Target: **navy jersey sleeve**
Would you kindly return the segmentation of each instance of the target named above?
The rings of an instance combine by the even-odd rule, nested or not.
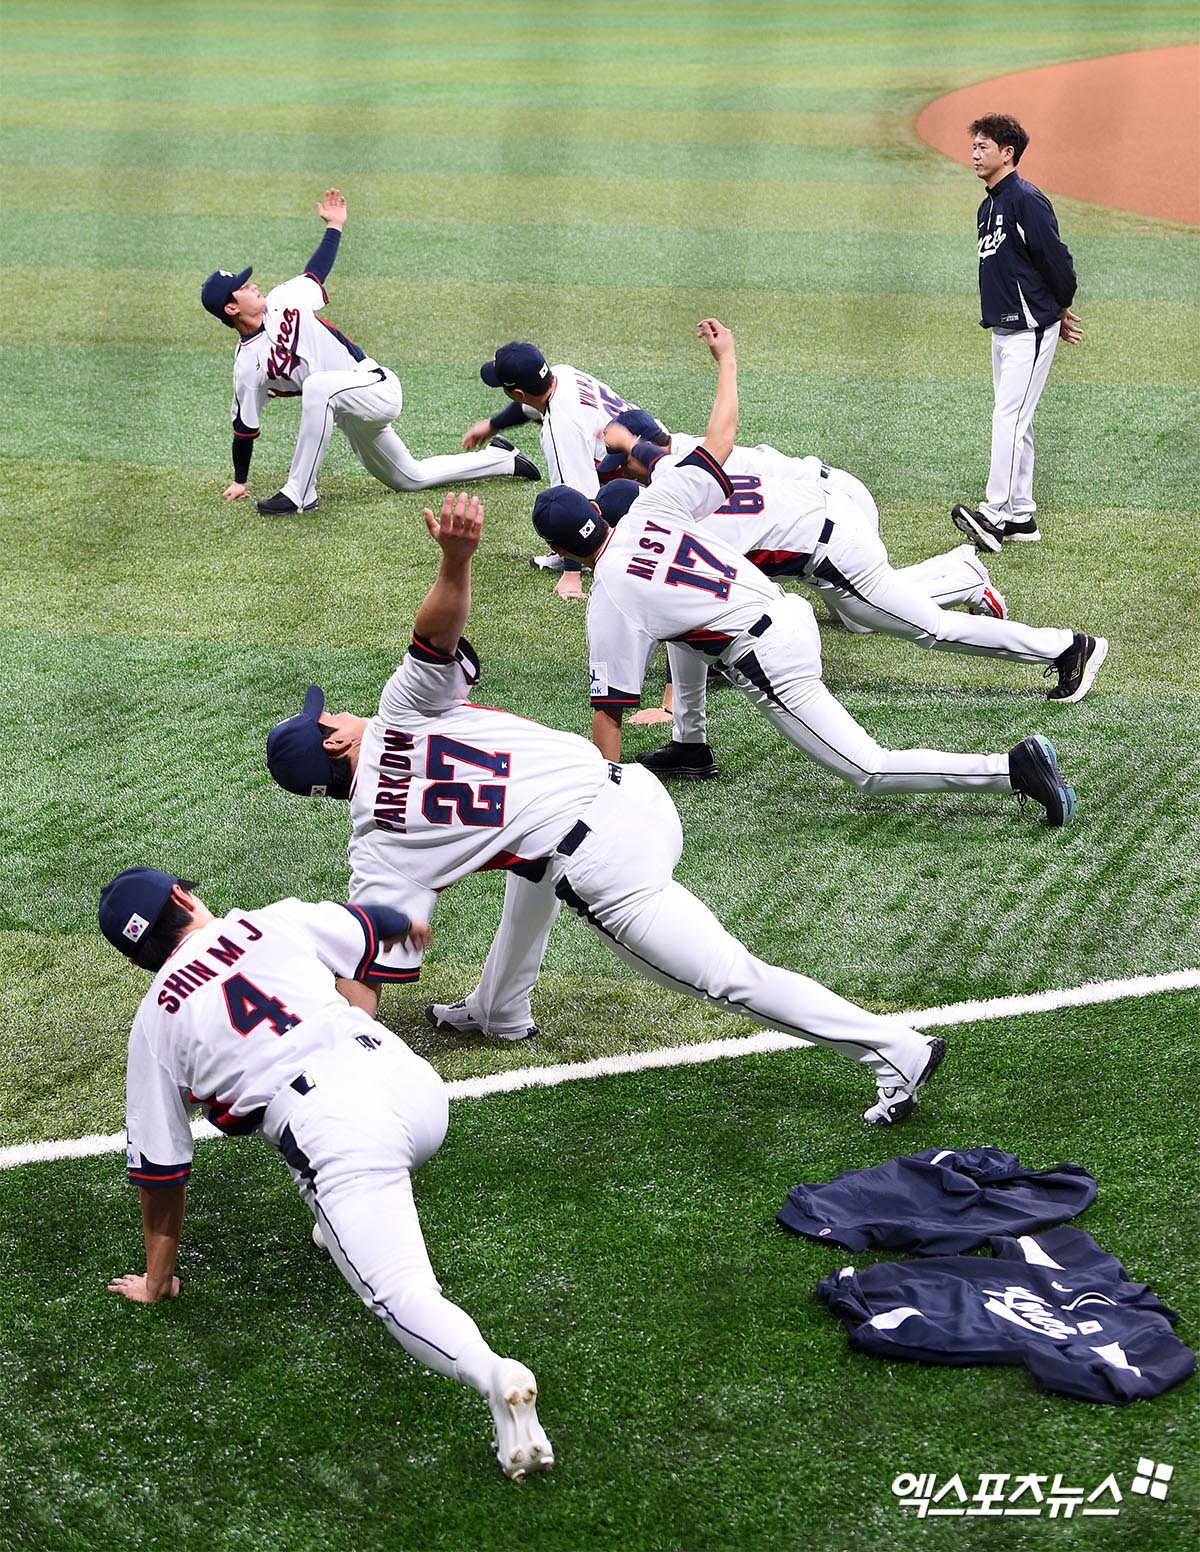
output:
[[[324,292],[324,285],[339,250],[341,231],[335,227],[328,227],[320,243],[305,267],[304,273],[318,283]]]
[[[1072,256],[1060,236],[1053,206],[1038,190],[1024,200],[1021,216],[1022,229],[1030,259],[1043,278],[1060,307],[1068,307],[1076,295],[1077,281]]]

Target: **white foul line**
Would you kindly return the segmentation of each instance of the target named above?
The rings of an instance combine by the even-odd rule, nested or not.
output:
[[[813,1043],[781,1032],[764,1031],[750,1036],[599,1058],[584,1062],[520,1068],[476,1078],[450,1081],[445,1086],[451,1099],[471,1099],[536,1087],[552,1087],[566,1082],[808,1047]],[[897,1019],[919,1029],[974,1023],[1172,992],[1200,989],[1200,968],[1163,974],[1088,984],[1075,988],[965,1002],[893,1015]],[[24,1164],[123,1151],[126,1144],[124,1132],[0,1148],[0,1170]],[[202,1119],[192,1122],[193,1137],[201,1141],[225,1135]]]

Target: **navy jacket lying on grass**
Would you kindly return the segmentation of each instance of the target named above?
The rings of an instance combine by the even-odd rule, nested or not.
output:
[[[871,1168],[843,1172],[830,1182],[794,1185],[776,1220],[791,1231],[858,1250],[870,1247],[932,1254],[954,1254],[982,1244],[992,1235],[1036,1232],[1076,1216],[1094,1200],[1097,1184],[1083,1167],[1065,1163],[1043,1171],[1026,1170],[1017,1157],[995,1147],[984,1146],[966,1150],[930,1149]]]
[[[992,1256],[931,1257],[897,1263],[883,1262],[857,1272],[850,1266],[823,1279],[816,1293],[847,1326],[852,1348],[881,1357],[956,1366],[991,1363],[1023,1364],[1047,1391],[1116,1405],[1159,1394],[1192,1374],[1195,1356],[1171,1331],[1175,1316],[1146,1285],[1130,1281],[1124,1267],[1083,1231],[1064,1226],[1041,1235],[991,1239]]]

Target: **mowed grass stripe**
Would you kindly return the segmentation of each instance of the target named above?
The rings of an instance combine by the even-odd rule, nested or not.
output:
[[[365,114],[359,133],[297,129],[285,135],[251,129],[212,128],[208,133],[45,127],[9,127],[0,132],[0,158],[19,163],[73,163],[78,166],[220,168],[244,174],[307,170],[319,177],[336,168],[342,181],[357,173],[416,172],[460,175],[500,170],[534,176],[539,172],[591,174],[611,161],[607,143],[568,137],[528,137],[516,130],[503,141],[472,136],[376,136]],[[875,146],[722,144],[670,144],[639,133],[619,138],[621,159],[632,169],[659,171],[665,159],[676,176],[723,179],[772,178],[864,183],[881,174],[903,183],[924,182],[933,152],[923,145]],[[629,121],[630,132],[639,129],[636,117]]]
[[[624,274],[665,286],[734,288],[957,297],[968,316],[978,307],[969,205],[964,205],[962,233],[931,234],[924,242],[904,241],[887,232],[731,230],[700,225],[679,229],[615,220],[612,208],[587,227],[507,220],[376,218],[347,239],[334,284],[359,273],[423,282],[528,284],[531,265],[544,285],[570,285],[597,274],[607,280]],[[155,253],[155,269],[189,271],[199,280],[221,261],[249,252],[263,277],[286,278],[299,270],[321,237],[317,219],[242,216],[234,221],[169,213],[32,209],[0,229],[0,264],[24,267],[35,252],[46,265],[112,271],[130,268],[131,257]],[[1072,238],[1072,249],[1089,298],[1195,303],[1188,238],[1174,235],[1115,237],[1082,234]],[[327,162],[324,176],[313,175],[313,203],[337,166]],[[752,209],[757,195],[747,188],[747,205]]]
[[[515,174],[502,167],[480,175],[460,174],[451,183],[442,175],[357,172],[347,186],[356,237],[364,223],[397,218],[460,222],[466,211],[511,225],[515,211],[524,223],[589,226],[610,223],[617,212],[642,218],[652,210],[655,227],[695,229],[702,209],[705,229],[854,233],[864,231],[951,235],[959,240],[970,264],[978,188],[967,171],[945,157],[930,163],[921,200],[900,202],[888,184],[823,182],[805,178],[737,180],[667,178],[658,166],[625,166],[595,174]],[[248,218],[230,213],[228,171],[157,166],[152,177],[131,178],[125,167],[0,162],[0,184],[8,207],[219,218],[222,231],[240,231]],[[1074,243],[1080,235],[1187,237],[1176,226],[1131,213],[1056,197],[1059,219]],[[311,171],[272,172],[269,185],[272,210],[306,212],[316,203]]]
[[[347,243],[347,273],[333,275],[327,315],[389,366],[418,361],[438,368],[439,398],[476,391],[481,400],[499,398],[478,382],[478,367],[507,338],[534,339],[548,356],[612,378],[613,386],[630,396],[629,382],[652,371],[711,386],[711,373],[694,346],[697,319],[714,312],[736,330],[747,391],[743,406],[753,420],[769,409],[755,398],[762,378],[899,378],[961,384],[973,400],[991,371],[988,338],[979,328],[977,302],[965,294],[953,308],[941,297],[799,289],[561,284],[464,283],[352,273]],[[13,382],[28,380],[31,348],[80,382],[107,373],[137,394],[169,386],[177,374],[231,377],[234,339],[198,305],[200,274],[11,265],[0,271],[0,286],[9,306],[0,322],[0,341]],[[1191,355],[1200,353],[1200,304],[1090,299],[1079,304],[1088,334],[1083,349],[1060,348],[1047,398],[1048,404],[1060,388],[1109,385],[1162,391],[1169,402],[1157,420],[1164,430],[1188,410],[1195,384]],[[141,314],[113,306],[113,297],[135,290],[165,326],[150,343]],[[52,316],[40,315],[35,304],[50,289],[56,299]],[[675,429],[677,411],[668,399],[660,412]],[[277,278],[255,261],[264,288]],[[1141,349],[1131,354],[1127,343],[1135,330]],[[702,429],[709,405],[695,408]],[[781,315],[791,323],[791,334],[778,328]],[[685,407],[698,397],[687,387]],[[97,365],[78,359],[84,350]]]
[[[469,77],[516,79],[531,86],[570,81],[653,93],[661,82],[703,92],[713,81],[738,88],[785,89],[820,83],[822,75],[854,79],[855,84],[888,87],[909,83],[944,88],[997,73],[996,51],[966,14],[954,19],[939,6],[898,26],[893,6],[829,9],[783,6],[755,33],[743,21],[755,13],[715,6],[701,16],[685,5],[685,25],[648,38],[641,9],[604,5],[585,11],[558,7],[539,16],[524,6],[511,23],[481,34],[473,8],[430,31],[407,9],[396,14],[374,13],[358,29],[342,9],[317,8],[311,25],[290,6],[261,16],[256,44],[281,49],[280,78],[346,75],[362,88]],[[170,63],[179,75],[227,72],[232,11],[206,22],[202,14],[146,13],[86,23],[98,14],[85,11],[77,21],[66,10],[58,20],[6,18],[12,69],[44,69],[46,53],[69,39],[74,60],[86,59],[98,77]],[[1176,5],[1154,26],[1137,13],[1095,21],[1094,7],[1081,6],[1072,19],[1058,5],[1047,12],[1029,8],[1004,53],[1003,69],[1010,72],[1078,56],[1081,46],[1099,54],[1158,43],[1191,42],[1187,8]]]
[[[742,431],[746,443],[768,442],[796,454],[814,453],[864,479],[880,503],[925,502],[929,520],[926,554],[947,546],[956,537],[946,518],[952,501],[981,496],[991,404],[986,385],[864,374],[856,379],[744,373]],[[0,450],[9,459],[51,459],[210,471],[207,489],[189,472],[163,492],[168,503],[214,522],[212,481],[228,482],[228,367],[185,354],[177,376],[147,380],[144,354],[117,352],[109,370],[82,352],[44,352],[6,347],[0,357],[15,389],[9,418],[0,430]],[[1200,395],[1132,386],[1063,383],[1047,394],[1038,416],[1045,472],[1039,490],[1045,516],[1052,521],[1097,506],[1160,509],[1175,532],[1192,504]],[[405,382],[406,407],[397,429],[417,456],[456,451],[466,425],[499,407],[466,360],[458,369],[405,360],[375,346]],[[681,430],[702,435],[711,403],[712,376],[626,372],[618,386]],[[251,466],[255,494],[269,494],[281,484],[291,458],[298,414],[294,404],[271,405]],[[330,499],[363,502],[382,514],[404,499],[368,478],[338,436],[321,482]],[[51,355],[64,369],[77,370],[69,419],[42,415],[34,391]],[[534,487],[493,482],[488,489],[523,499],[531,507]],[[126,486],[118,493],[123,510],[145,512],[144,501]],[[541,455],[535,436],[525,431],[518,438],[535,459]],[[518,332],[496,327],[482,352]],[[340,489],[329,482],[344,471],[354,477]],[[533,541],[529,530],[516,542],[521,549]],[[1129,435],[1138,424],[1149,428],[1144,437]],[[1141,545],[1144,519],[1132,525]]]
[[[698,100],[678,109],[647,108],[644,103],[625,115],[608,107],[577,104],[569,115],[540,103],[526,105],[516,123],[510,106],[474,105],[464,119],[464,103],[437,107],[407,103],[372,105],[367,132],[361,102],[327,106],[321,113],[320,134],[349,140],[402,138],[415,160],[426,161],[424,154],[432,143],[495,145],[513,141],[539,150],[566,142],[584,142],[594,155],[595,146],[695,145],[709,151],[728,146],[832,147],[875,146],[879,138],[879,111],[805,111],[764,109],[747,104],[731,109],[713,109]],[[2,117],[6,131],[31,129],[140,136],[209,135],[226,126],[214,118],[213,103],[202,101],[128,103],[99,96],[64,105],[38,97],[7,97]],[[301,138],[311,147],[314,131],[307,121],[297,117],[294,104],[259,105],[254,114],[254,136]],[[234,131],[245,114],[230,112],[227,126]]]

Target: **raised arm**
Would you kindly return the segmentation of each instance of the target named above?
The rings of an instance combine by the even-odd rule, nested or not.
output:
[[[341,234],[347,220],[347,210],[345,198],[338,189],[329,189],[317,207],[317,213],[326,222],[326,230],[320,243],[306,264],[304,273],[323,287],[338,253]]]
[[[701,320],[698,329],[699,336],[706,342],[718,366],[718,385],[703,445],[720,464],[724,465],[734,445],[739,415],[736,357],[733,334],[715,318]]]
[[[485,509],[477,497],[447,492],[438,517],[428,508],[423,511],[428,532],[443,552],[435,583],[418,609],[413,632],[449,654],[456,650],[469,614],[471,601],[471,560],[480,542]]]

